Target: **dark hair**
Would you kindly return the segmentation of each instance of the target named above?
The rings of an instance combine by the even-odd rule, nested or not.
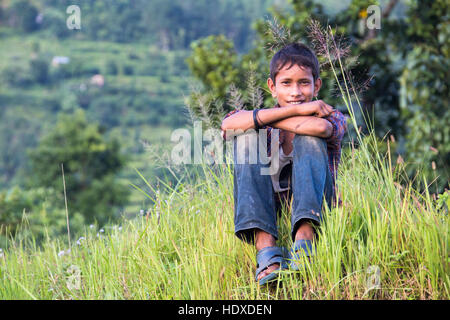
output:
[[[275,79],[279,71],[287,64],[289,64],[289,68],[294,65],[298,65],[300,67],[306,67],[310,68],[313,76],[314,82],[319,76],[320,69],[318,60],[314,52],[307,46],[301,43],[292,43],[287,45],[278,51],[273,57],[270,64],[270,77],[275,84]]]

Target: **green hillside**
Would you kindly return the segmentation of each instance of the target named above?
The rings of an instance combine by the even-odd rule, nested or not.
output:
[[[133,219],[128,219],[108,228],[88,227],[69,248],[66,238],[47,239],[41,249],[27,241],[11,243],[10,249],[0,253],[0,299],[7,299],[228,299],[235,300],[258,299],[449,299],[450,288],[448,252],[449,218],[445,208],[445,202],[449,205],[449,194],[443,195],[439,202],[434,202],[428,192],[421,194],[413,189],[401,187],[397,182],[402,169],[401,165],[391,168],[379,155],[370,156],[370,137],[359,150],[350,150],[343,155],[342,166],[338,179],[339,190],[342,195],[342,206],[326,211],[317,246],[317,254],[313,262],[304,261],[305,268],[297,272],[286,270],[272,286],[258,286],[254,278],[256,253],[254,247],[242,242],[234,235],[233,210],[232,167],[223,165],[213,167],[203,166],[204,173],[197,182],[180,173],[177,186],[161,186],[159,194],[154,197],[149,212]],[[290,216],[284,208],[279,223],[279,245],[290,247]],[[144,191],[149,192],[152,186],[147,186]]]
[[[89,121],[98,123],[105,128],[107,136],[117,138],[122,146],[122,152],[130,156],[130,160],[120,176],[127,181],[136,179],[135,167],[151,178],[155,174],[151,164],[146,160],[150,158],[144,149],[143,140],[149,143],[167,144],[170,140],[170,133],[175,127],[186,125],[189,119],[184,113],[183,95],[188,95],[189,76],[184,61],[187,51],[168,52],[163,54],[154,47],[142,44],[124,45],[108,42],[77,41],[69,40],[61,41],[41,40],[34,36],[26,37],[9,37],[3,40],[0,49],[0,60],[13,62],[0,65],[0,73],[14,72],[16,77],[25,76],[33,59],[40,59],[48,64],[48,83],[32,83],[17,87],[10,85],[0,87],[0,99],[2,106],[2,120],[0,126],[2,131],[18,130],[22,139],[10,141],[7,134],[1,136],[0,143],[5,146],[2,167],[10,179],[3,179],[3,188],[16,184],[22,185],[25,179],[27,162],[25,150],[36,146],[40,137],[51,130],[57,119],[57,114],[71,112],[81,103]],[[51,64],[52,59],[59,56],[67,57],[71,60],[68,66],[55,66]],[[139,197],[133,196],[128,211],[135,211],[142,208],[142,202],[138,201]],[[102,74],[104,81],[103,87],[93,85],[91,81],[96,74]],[[12,51],[7,48],[21,48]],[[78,65],[71,69],[70,64]]]
[[[189,128],[191,120],[185,106],[185,97],[189,96],[191,86],[199,84],[191,76],[185,61],[191,53],[190,44],[205,35],[223,33],[233,38],[239,50],[249,50],[255,33],[251,28],[252,21],[266,11],[271,1],[250,0],[244,4],[239,1],[177,1],[169,3],[165,1],[129,1],[115,0],[109,3],[94,1],[13,0],[0,2],[0,147],[3,151],[0,157],[0,194],[7,218],[2,217],[6,227],[17,223],[23,209],[36,213],[42,201],[36,198],[33,189],[48,186],[36,184],[29,153],[38,147],[42,138],[53,132],[60,116],[73,114],[79,109],[83,110],[88,122],[97,125],[105,141],[117,140],[126,162],[115,178],[117,184],[129,185],[130,197],[124,205],[114,209],[114,217],[132,216],[149,205],[148,200],[140,195],[129,183],[139,184],[136,169],[153,183],[159,178],[169,182],[175,180],[166,168],[155,166],[154,159],[162,156],[170,147],[171,132],[177,128]],[[71,4],[80,7],[82,29],[68,29],[67,22],[70,14],[65,11]],[[50,197],[51,191],[45,190],[42,196]],[[63,208],[64,202],[58,200],[58,210]],[[103,212],[94,213],[101,219]],[[58,188],[57,193],[62,195],[62,188]],[[23,203],[31,204],[24,209]],[[229,16],[234,11],[240,14]]]

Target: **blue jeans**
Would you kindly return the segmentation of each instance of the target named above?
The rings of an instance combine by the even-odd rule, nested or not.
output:
[[[324,197],[330,209],[333,195],[332,177],[328,164],[327,146],[325,140],[314,136],[295,135],[293,142],[293,162],[291,176],[291,189],[293,197],[293,203],[291,215],[291,234],[293,241],[300,223],[307,219],[319,226],[322,219],[322,206]],[[260,229],[272,235],[278,240],[277,223],[277,213],[280,208],[276,208],[275,195],[270,175],[261,175],[261,168],[268,168],[271,164],[262,164],[258,156],[257,164],[250,164],[248,160],[249,146],[245,145],[245,164],[237,163],[237,138],[234,137],[234,210],[235,233],[237,237],[250,243],[254,242],[255,229]]]

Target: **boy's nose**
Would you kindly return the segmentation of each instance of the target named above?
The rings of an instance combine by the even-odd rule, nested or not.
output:
[[[292,89],[291,94],[293,96],[298,96],[302,95],[301,87],[298,85],[294,85]]]

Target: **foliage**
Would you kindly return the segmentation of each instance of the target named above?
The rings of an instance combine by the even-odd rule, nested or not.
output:
[[[24,190],[18,187],[14,187],[9,190],[0,191],[0,224],[2,227],[0,230],[0,247],[5,248],[9,247],[9,239],[13,238],[17,240],[32,240],[37,243],[41,243],[47,238],[54,238],[67,234],[67,222],[66,213],[64,207],[64,200],[63,195],[50,188],[36,188],[28,190]],[[84,225],[84,219],[79,213],[69,213],[69,222],[71,233],[73,234],[81,231]]]
[[[24,88],[30,86],[33,82],[33,80],[27,69],[24,68],[19,66],[9,66],[4,69],[2,73],[2,77],[7,84],[20,88]]]
[[[117,75],[118,73],[118,69],[117,64],[112,60],[108,60],[110,61],[107,61],[105,69],[106,74],[113,75]]]
[[[35,138],[41,131],[41,125],[39,117],[35,122],[29,122],[25,112],[20,108],[4,110],[1,117],[2,121],[0,127],[0,147],[2,151],[0,154],[0,179],[2,188],[8,187],[7,182],[17,182],[16,178],[21,178],[27,181],[27,177],[22,175],[27,163],[27,157],[24,150],[27,148],[32,148],[36,146]],[[6,99],[2,100],[0,96],[0,101],[7,105]]]
[[[43,18],[42,19],[41,29],[45,32],[44,33],[51,37],[56,37],[59,39],[64,39],[70,35],[70,30],[66,27],[66,22],[67,16],[65,11],[54,9],[56,8],[45,8],[42,13]]]
[[[417,168],[424,172],[429,183],[436,179],[436,191],[438,192],[449,186],[450,176],[450,131],[448,123],[450,112],[448,107],[450,94],[447,83],[450,76],[449,44],[450,28],[448,6],[447,1],[433,1],[431,6],[425,2],[413,1],[408,13],[408,35],[409,43],[413,48],[406,56],[407,63],[401,77],[402,92],[401,107],[408,131],[407,138],[407,147],[408,157],[413,164],[409,167],[412,175]]]
[[[37,8],[30,3],[30,1],[24,0],[18,0],[12,2],[7,10],[7,15],[12,26],[20,28],[24,32],[31,32],[36,30],[40,27],[36,21],[36,17],[38,16],[38,12]]]
[[[0,194],[0,214],[1,222],[2,226],[6,226],[13,232],[14,232],[21,219],[23,212],[31,209],[32,204],[32,200],[28,196],[21,193],[20,189],[16,187],[9,191],[2,191]],[[6,232],[6,230],[2,230],[2,234]]]
[[[101,2],[93,0],[43,0],[37,1],[42,11],[42,19],[41,30],[50,31],[50,35],[60,38],[73,37],[95,40],[104,40],[125,43],[140,41],[156,44],[163,50],[184,49],[189,48],[191,42],[211,34],[225,34],[235,42],[240,50],[246,50],[250,48],[252,38],[254,33],[251,29],[251,21],[264,14],[270,1],[266,0],[253,0],[244,2],[236,0],[176,0],[172,1],[156,0],[151,1],[141,0],[112,0],[105,2]],[[83,32],[74,31],[69,33],[65,27],[66,8],[71,5],[79,5],[81,12],[81,27]]]
[[[219,36],[210,36],[192,44],[192,55],[187,59],[187,63],[193,75],[202,80],[204,85],[207,90],[211,90],[213,95],[224,96],[229,85],[235,82],[237,78],[236,62],[237,58],[233,43],[225,38],[225,37],[221,35]]]
[[[31,187],[40,187],[53,188],[57,190],[62,190],[62,164],[64,168],[64,172],[69,210],[81,213],[88,222],[98,221],[102,223],[119,216],[118,208],[125,203],[128,195],[126,187],[116,181],[114,177],[121,169],[125,160],[119,149],[119,145],[116,140],[106,141],[97,125],[87,123],[84,112],[79,109],[72,115],[62,115],[59,120],[54,130],[42,138],[37,148],[29,153],[31,164]]]
[[[113,129],[122,132],[118,137],[125,153],[132,153],[134,159],[142,157],[142,149],[137,153],[133,151],[139,143],[135,133],[144,129],[165,126],[172,128],[186,124],[187,120],[182,114],[183,93],[187,91],[188,70],[183,61],[189,53],[183,51],[163,53],[155,47],[141,44],[116,44],[112,43],[68,40],[55,41],[37,38],[35,34],[31,36],[10,36],[5,38],[0,51],[0,61],[5,62],[0,67],[0,128],[0,146],[3,151],[0,157],[0,187],[9,188],[17,184],[23,187],[28,179],[24,171],[29,167],[29,159],[24,149],[35,147],[40,136],[52,130],[59,112],[72,112],[78,108],[84,107],[88,121],[99,122],[106,135],[110,136]],[[39,73],[37,68],[33,72],[31,65],[35,59],[48,66],[48,72]],[[101,74],[106,82],[102,87],[92,84],[90,80],[95,74]],[[51,63],[54,56],[65,56],[70,59],[68,63],[58,65]],[[126,64],[133,67],[135,75],[125,75],[120,72]],[[134,172],[132,167],[127,167],[123,174],[128,178],[132,178]],[[44,83],[36,82],[40,73],[47,77],[41,77]],[[159,81],[161,75],[165,75],[167,82]],[[138,166],[147,165],[138,162]],[[10,47],[18,49],[11,51]]]
[[[42,58],[35,58],[37,59],[32,59],[30,62],[30,71],[32,79],[36,82],[40,84],[46,84],[49,80],[49,62]]]

